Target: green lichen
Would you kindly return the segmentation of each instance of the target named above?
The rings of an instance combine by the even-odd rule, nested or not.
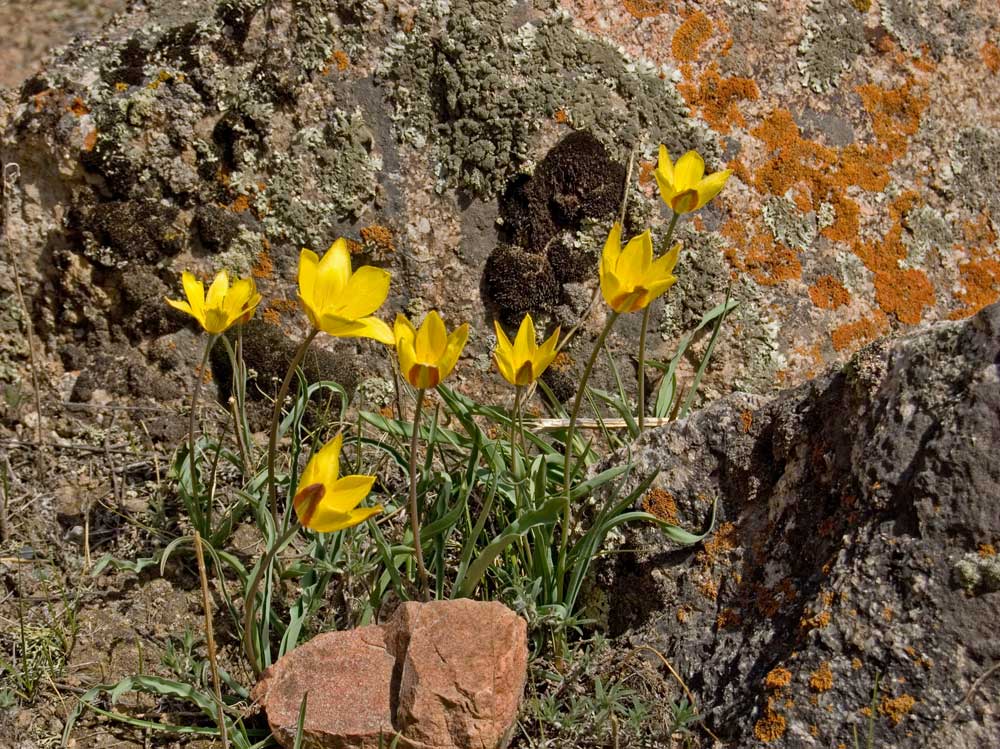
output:
[[[812,244],[818,234],[819,229],[816,214],[812,212],[803,213],[787,198],[775,196],[767,199],[762,210],[762,216],[765,224],[770,230],[776,241],[790,248],[805,250]]]
[[[1000,216],[1000,192],[996,187],[1000,182],[1000,129],[989,129],[978,127],[972,127],[960,131],[950,152],[953,177],[952,186],[958,197],[970,210],[977,212],[987,211],[993,216]]]
[[[983,556],[975,552],[968,552],[952,568],[952,577],[954,582],[968,593],[973,594],[991,593],[1000,591],[1000,557],[994,556]]]
[[[803,84],[817,93],[827,93],[837,86],[840,79],[862,52],[865,46],[863,16],[852,3],[845,0],[813,0],[803,22],[805,34],[798,47],[798,64]]]
[[[903,223],[907,231],[903,234],[902,241],[909,251],[907,257],[900,262],[900,266],[906,268],[925,268],[928,253],[932,250],[942,251],[949,248],[953,240],[952,230],[946,219],[938,212],[928,206],[920,206],[910,211],[905,215]]]
[[[968,3],[943,4],[938,0],[880,0],[882,24],[907,52],[917,56],[928,50],[937,60],[948,54],[961,53],[967,49],[972,32],[984,25],[985,19],[980,18]]]
[[[263,222],[269,236],[308,246],[326,246],[338,222],[358,216],[362,208],[376,196],[378,186],[376,176],[381,167],[381,161],[372,155],[373,137],[359,109],[350,114],[337,109],[326,124],[300,129],[286,151],[272,153],[260,166],[260,171],[271,175],[267,186],[266,213]]]
[[[613,157],[622,162],[643,131],[653,141],[666,143],[675,153],[696,147],[712,161],[720,155],[714,138],[688,118],[681,98],[659,68],[628,60],[608,44],[577,31],[564,13],[553,13],[541,21],[512,29],[507,4],[469,0],[456,0],[448,4],[430,2],[416,15],[413,30],[396,37],[379,72],[389,91],[397,137],[420,148],[429,143],[436,153],[438,188],[462,187],[487,196],[496,193],[528,163],[531,136],[544,120],[561,111],[574,128],[588,130],[609,149]]]

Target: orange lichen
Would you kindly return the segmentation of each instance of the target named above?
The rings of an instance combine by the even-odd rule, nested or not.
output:
[[[274,268],[273,262],[269,254],[265,249],[257,254],[251,273],[254,278],[273,278]]]
[[[769,690],[775,690],[789,686],[792,679],[792,675],[790,671],[784,667],[778,666],[771,670],[765,677],[765,688]]]
[[[676,620],[680,623],[684,623],[691,612],[691,609],[685,605],[681,605],[675,613]]]
[[[853,657],[851,663],[852,669],[856,671],[862,669],[862,662],[858,657]]]
[[[732,550],[738,546],[738,541],[736,535],[736,526],[731,522],[726,522],[719,526],[717,532],[706,541],[702,550],[696,555],[696,559],[702,564],[710,564],[716,561],[720,555]]]
[[[920,118],[930,101],[927,95],[915,93],[913,80],[908,80],[898,88],[889,89],[873,84],[867,84],[856,87],[856,91],[862,100],[862,104],[871,117],[871,126],[876,137],[886,148],[891,158],[898,158],[907,152],[908,136],[915,135],[919,128]]]
[[[768,743],[779,739],[784,735],[786,728],[786,721],[783,716],[774,711],[769,699],[768,704],[763,717],[757,721],[754,727],[754,734],[758,740]]]
[[[744,433],[749,433],[753,425],[753,413],[748,410],[743,410],[740,415],[742,429]]]
[[[832,331],[831,336],[833,346],[836,351],[851,350],[859,347],[874,340],[887,331],[889,327],[888,320],[880,310],[876,310],[873,315],[853,322],[843,324]]]
[[[850,296],[847,290],[840,281],[830,275],[823,275],[818,277],[813,285],[809,289],[809,295],[815,305],[820,308],[833,310],[850,303]]]
[[[713,129],[722,134],[728,134],[734,125],[743,127],[747,124],[736,103],[742,101],[759,99],[759,90],[755,82],[750,78],[732,77],[724,77],[720,75],[717,64],[713,62],[707,67],[696,84],[683,83],[678,85],[678,89],[684,97],[690,107],[698,113]]]
[[[696,60],[702,48],[711,36],[713,31],[712,23],[704,13],[697,11],[689,16],[679,27],[672,38],[671,48],[674,58],[679,61],[686,62],[692,62]]]
[[[749,223],[735,219],[726,222],[721,229],[722,235],[734,243],[723,252],[730,265],[739,271],[748,273],[761,285],[776,285],[784,281],[801,278],[802,266],[795,251],[779,243],[774,242],[770,232],[760,229],[755,216]],[[753,236],[747,234],[748,228],[753,230]]]
[[[674,499],[672,495],[664,489],[657,487],[653,487],[644,496],[641,503],[642,509],[647,512],[668,523],[676,525],[679,521],[678,510]]]
[[[819,667],[810,675],[809,684],[812,689],[817,692],[825,692],[831,689],[834,681],[832,672],[828,663],[824,661],[820,663]]]
[[[891,622],[894,617],[894,610],[890,607],[884,607],[882,613],[883,619],[887,622]]]
[[[708,579],[699,586],[700,593],[710,600],[715,600],[718,596],[718,586],[712,579]]]
[[[811,616],[803,616],[800,620],[800,627],[804,629],[817,629],[825,627],[831,622],[831,614],[827,611],[823,611]]]
[[[639,163],[638,180],[640,185],[646,185],[652,183],[655,179],[654,173],[656,168],[656,164],[652,162],[641,161]]]
[[[250,206],[249,198],[245,195],[239,195],[234,199],[230,205],[230,208],[233,212],[240,213],[247,211]]]
[[[82,147],[83,150],[89,152],[95,148],[98,138],[98,129],[94,129],[89,131],[83,140]]]
[[[269,306],[263,310],[262,315],[263,319],[270,324],[276,326],[281,324],[281,315],[279,311]]]
[[[990,543],[979,543],[977,551],[978,555],[983,558],[988,558],[996,556],[997,551],[994,545]]]
[[[561,108],[554,111],[553,118],[557,123],[565,124],[570,120],[565,110]]]
[[[351,255],[359,254],[364,248],[362,243],[352,239],[345,239],[348,250]]]
[[[360,231],[361,239],[367,244],[373,245],[385,251],[395,251],[395,246],[392,230],[382,225],[375,224],[362,228]]]
[[[565,371],[571,367],[573,363],[573,358],[565,352],[559,352],[555,357],[550,365],[550,369],[556,372]]]
[[[115,89],[120,92],[126,92],[129,88],[129,84],[122,82],[116,82],[114,85]]]
[[[883,696],[879,709],[880,714],[885,715],[893,726],[897,726],[916,704],[916,700],[911,696],[904,694],[892,699]]]
[[[670,5],[666,2],[662,0],[622,0],[622,4],[627,11],[636,18],[640,19],[652,17],[662,14],[670,10]]]
[[[996,251],[986,246],[985,248],[974,248],[971,253],[972,259],[958,264],[961,277],[961,289],[957,295],[963,306],[951,313],[950,319],[960,319],[971,315],[1000,298],[1000,261],[988,253]]]
[[[980,54],[984,63],[989,71],[994,74],[1000,72],[1000,47],[991,41],[987,40],[980,49]]]
[[[82,117],[83,115],[88,114],[90,110],[79,96],[76,96],[72,101],[68,108],[68,110],[78,117]]]
[[[343,50],[334,50],[332,57],[339,71],[343,71],[347,69],[350,61],[348,56]]]

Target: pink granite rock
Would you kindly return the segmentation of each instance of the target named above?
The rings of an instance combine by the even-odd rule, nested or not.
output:
[[[265,710],[276,739],[284,746],[292,746],[302,697],[309,692],[304,729],[311,746],[327,749],[377,749],[381,735],[386,747],[398,736],[397,749],[497,749],[506,746],[517,713],[527,673],[527,639],[525,622],[500,603],[463,600],[403,604],[386,624],[323,634],[281,659],[264,673],[253,694]]]

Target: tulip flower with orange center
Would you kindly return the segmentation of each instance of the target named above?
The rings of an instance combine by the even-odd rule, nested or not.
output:
[[[387,324],[373,315],[387,298],[391,275],[385,270],[371,266],[363,266],[352,272],[350,254],[345,238],[338,238],[321,259],[312,250],[303,249],[300,254],[298,281],[300,301],[313,327],[334,337],[367,337],[388,345],[394,344],[393,333]]]
[[[218,334],[224,332],[234,324],[247,322],[253,314],[261,299],[252,278],[239,279],[230,286],[228,274],[223,270],[218,273],[211,284],[206,295],[203,283],[190,272],[183,272],[182,279],[186,300],[165,299],[169,305],[194,317],[209,334]]]
[[[723,188],[731,173],[728,169],[705,176],[705,164],[703,158],[695,151],[688,151],[673,164],[665,147],[661,145],[659,149],[658,165],[654,172],[662,199],[675,213],[680,214],[698,210],[715,197]]]
[[[655,299],[667,291],[676,281],[673,271],[679,257],[680,245],[676,243],[669,252],[654,260],[652,241],[649,230],[631,239],[623,249],[621,243],[621,224],[615,223],[610,232],[603,250],[599,271],[602,295],[609,306],[617,313],[628,313],[644,309]]]
[[[512,344],[498,322],[494,322],[497,339],[497,347],[494,353],[495,361],[502,376],[515,387],[523,387],[536,381],[555,358],[560,329],[557,327],[555,331],[540,347],[537,343],[535,328],[530,314],[526,314]]]
[[[464,323],[448,335],[443,321],[437,311],[430,311],[418,331],[404,315],[397,314],[394,327],[395,340],[401,373],[413,387],[420,389],[435,387],[448,376],[454,367],[468,339],[469,325]]]
[[[298,489],[293,498],[293,507],[302,525],[318,532],[333,532],[356,525],[382,511],[382,506],[358,508],[359,503],[368,495],[375,481],[375,476],[355,475],[339,477],[339,458],[343,440],[342,433],[338,435],[313,455],[299,479]]]

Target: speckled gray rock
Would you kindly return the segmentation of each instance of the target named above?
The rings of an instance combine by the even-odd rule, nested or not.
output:
[[[720,524],[707,542],[687,553],[669,549],[652,532],[636,532],[642,553],[621,558],[610,574],[612,629],[661,650],[696,693],[712,730],[736,746],[823,747],[852,744],[853,726],[864,736],[876,677],[879,681],[875,719],[875,746],[967,749],[1000,745],[996,674],[965,702],[973,682],[1000,659],[996,627],[1000,617],[996,553],[1000,524],[1000,305],[991,305],[966,322],[934,324],[899,339],[878,342],[858,352],[847,365],[768,400],[735,394],[680,423],[648,433],[634,450],[638,479],[657,469],[658,507],[673,510],[679,523],[702,526],[717,498]]]

